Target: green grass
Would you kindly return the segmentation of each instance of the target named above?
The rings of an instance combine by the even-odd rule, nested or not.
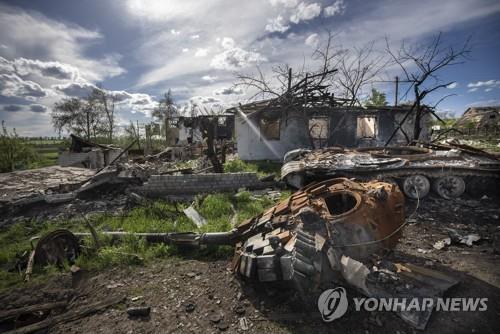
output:
[[[256,161],[248,162],[238,159],[226,161],[224,165],[224,172],[253,172],[257,173],[260,177],[265,176],[273,173],[276,177],[280,177],[281,164],[277,162],[263,161]]]
[[[231,222],[235,214],[239,223],[260,213],[275,204],[267,195],[253,196],[249,191],[243,191],[236,194],[212,194],[197,198],[194,203],[195,209],[207,220],[207,224],[199,229],[181,212],[189,205],[180,203],[176,205],[162,201],[155,201],[141,207],[137,207],[128,212],[125,216],[114,216],[106,214],[101,214],[90,217],[92,224],[98,232],[104,231],[151,232],[206,232],[227,231],[233,228]],[[89,270],[97,270],[114,266],[146,265],[156,259],[170,257],[186,256],[210,260],[215,258],[228,257],[233,253],[232,247],[224,246],[215,246],[207,247],[187,253],[181,251],[174,246],[169,246],[162,244],[147,244],[144,239],[129,235],[120,242],[112,242],[111,238],[100,235],[101,248],[96,252],[93,248],[93,241],[89,236],[85,242],[85,248],[77,260],[76,265]],[[52,221],[41,224],[30,221],[20,222],[0,230],[0,290],[6,288],[18,285],[22,282],[22,276],[15,272],[9,272],[18,257],[25,252],[31,249],[29,240],[32,236],[43,235],[58,228],[65,228],[75,232],[89,232],[80,218],[66,221]],[[54,268],[37,268],[34,273],[34,281],[39,281],[45,279],[54,273]],[[282,198],[288,196],[288,192],[282,194]]]

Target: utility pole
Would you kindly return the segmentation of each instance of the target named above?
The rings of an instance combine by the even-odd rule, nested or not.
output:
[[[397,107],[398,103],[398,98],[399,82],[399,78],[397,75],[395,78],[395,99],[394,106]]]
[[[288,91],[292,90],[291,89],[292,79],[292,68],[289,68],[288,79]]]

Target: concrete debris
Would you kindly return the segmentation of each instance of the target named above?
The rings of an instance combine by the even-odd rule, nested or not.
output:
[[[482,239],[478,234],[470,234],[464,235],[459,233],[456,229],[446,228],[449,235],[449,237],[443,239],[436,242],[433,246],[435,249],[440,250],[450,245],[455,244],[464,244],[472,248],[473,243]]]
[[[243,331],[247,331],[249,328],[249,322],[247,318],[245,317],[241,317],[239,320],[239,329]]]
[[[194,208],[193,206],[189,206],[189,207],[183,210],[184,214],[192,221],[195,223],[198,228],[200,228],[205,225],[207,224],[207,223],[206,219],[201,216]]]
[[[457,230],[449,228],[446,228],[450,237],[452,243],[464,244],[470,247],[472,246],[474,242],[481,240],[481,237],[477,234],[472,234],[464,235],[458,232]]]
[[[447,238],[440,240],[436,242],[433,246],[435,249],[440,250],[446,247],[447,246],[451,245],[451,238]]]

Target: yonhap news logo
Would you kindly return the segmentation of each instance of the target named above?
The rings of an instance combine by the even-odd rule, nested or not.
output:
[[[353,298],[355,312],[363,310],[370,312],[377,311],[404,312],[416,312],[434,309],[437,311],[454,312],[482,312],[487,310],[487,306],[488,298],[464,298],[460,297],[448,298],[417,298],[376,298],[370,297],[366,298]],[[322,292],[318,299],[317,306],[324,322],[331,322],[343,316],[347,311],[349,302],[345,288],[338,287],[333,289],[329,289]]]
[[[343,316],[346,312],[348,307],[348,303],[346,290],[342,287],[336,287],[338,288],[325,290],[318,298],[318,308],[321,314],[323,321],[330,322]]]

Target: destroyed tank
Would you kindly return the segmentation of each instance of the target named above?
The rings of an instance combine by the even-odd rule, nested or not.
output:
[[[421,199],[428,195],[432,188],[440,196],[446,199],[456,198],[462,195],[467,188],[471,189],[490,184],[492,179],[497,183],[500,176],[500,157],[472,147],[455,143],[450,143],[447,145],[429,144],[422,146],[380,147],[359,148],[352,150],[336,147],[315,150],[299,149],[288,152],[284,158],[284,163],[281,169],[281,178],[291,186],[299,188],[310,182],[337,177],[355,178],[361,180],[382,180],[399,185],[406,196],[412,199]]]
[[[176,245],[180,247],[198,247],[202,245],[234,245],[235,252],[231,265],[233,272],[245,280],[261,284],[276,284],[294,289],[304,301],[316,301],[320,291],[330,287],[341,288],[349,286],[371,297],[393,297],[410,296],[434,298],[458,282],[453,279],[432,270],[408,264],[395,264],[383,259],[386,252],[396,246],[405,222],[405,199],[397,185],[380,181],[359,182],[345,178],[336,178],[311,184],[262,213],[241,223],[231,231],[210,233],[132,233],[151,243],[163,243]],[[78,249],[58,247],[54,244],[75,245],[73,239],[92,236],[98,245],[98,234],[91,227],[91,233],[72,233],[58,230],[40,240],[44,245],[38,244],[36,249],[41,250],[41,255],[45,254],[44,250],[61,250],[71,255],[78,254]],[[402,318],[418,328],[424,328],[432,309],[418,313],[398,312]],[[116,238],[127,236],[126,232],[107,232],[100,233]],[[63,242],[66,237],[70,242]]]
[[[139,237],[144,237],[147,242],[173,244],[182,247],[198,247],[202,245],[235,245],[235,253],[231,267],[235,273],[249,280],[265,282],[287,281],[301,291],[313,290],[324,282],[333,282],[342,276],[342,258],[350,258],[357,261],[366,261],[375,254],[383,255],[384,250],[391,249],[397,244],[405,218],[404,205],[404,196],[396,185],[377,181],[361,183],[344,178],[337,178],[310,185],[257,216],[243,222],[229,232],[201,233],[186,232],[180,233],[133,233]],[[37,248],[44,258],[51,259],[41,250],[50,250],[51,256],[58,259],[65,256],[54,256],[53,251],[60,243],[75,245],[74,236],[81,238],[87,236],[97,237],[96,233],[68,233],[58,230],[42,239]],[[118,239],[129,234],[126,232],[106,232],[101,233]],[[65,252],[73,256],[79,250],[66,248]],[[71,243],[65,242],[67,238]]]

